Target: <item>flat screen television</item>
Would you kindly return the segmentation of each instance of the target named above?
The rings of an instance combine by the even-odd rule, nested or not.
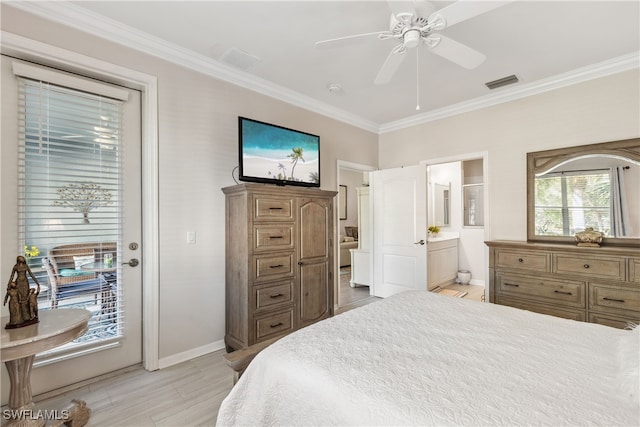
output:
[[[320,140],[319,136],[239,116],[239,180],[244,181],[311,187],[320,187]]]

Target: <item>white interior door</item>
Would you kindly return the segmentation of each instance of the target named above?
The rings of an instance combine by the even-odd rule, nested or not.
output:
[[[426,165],[418,165],[408,167],[371,172],[371,192],[373,211],[373,252],[374,296],[387,297],[406,290],[427,290],[427,284],[427,226],[426,201],[427,193],[426,182]]]

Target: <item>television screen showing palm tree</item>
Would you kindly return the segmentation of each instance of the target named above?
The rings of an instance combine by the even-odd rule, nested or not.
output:
[[[320,140],[319,136],[239,116],[239,179],[243,181],[270,183],[281,185],[294,185],[312,187],[320,187]]]

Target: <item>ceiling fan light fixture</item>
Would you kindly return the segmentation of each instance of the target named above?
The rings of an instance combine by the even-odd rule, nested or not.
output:
[[[414,48],[418,46],[421,36],[420,30],[418,29],[410,29],[404,33],[403,39],[403,43],[405,47],[410,48]]]

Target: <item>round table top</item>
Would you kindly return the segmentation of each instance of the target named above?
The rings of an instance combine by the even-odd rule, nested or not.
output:
[[[38,312],[39,323],[15,329],[3,329],[9,320],[8,316],[1,318],[0,354],[2,362],[14,360],[39,353],[54,348],[70,341],[84,334],[88,328],[88,322],[91,316],[91,312],[83,309],[52,309],[50,310],[42,310]]]

